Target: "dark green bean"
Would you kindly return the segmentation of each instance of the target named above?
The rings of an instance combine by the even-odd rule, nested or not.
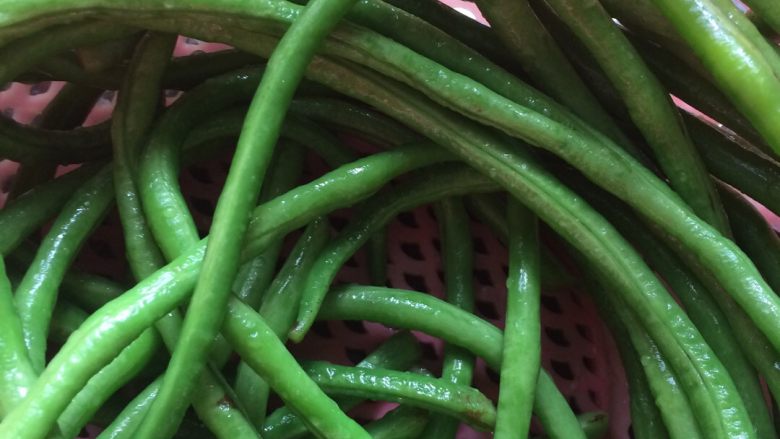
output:
[[[633,432],[636,439],[668,439],[669,435],[663,422],[643,369],[641,360],[631,344],[626,332],[620,325],[623,325],[615,318],[609,318],[610,314],[602,314],[602,316],[610,326],[611,334],[619,353],[628,384],[630,411]]]
[[[644,373],[649,390],[651,391],[661,418],[671,438],[704,438],[703,432],[704,426],[700,428],[697,424],[698,419],[679,379],[653,341],[637,321],[635,314],[618,299],[607,282],[600,281],[599,271],[581,259],[580,263],[585,269],[585,275],[589,290],[599,307],[601,317],[608,323],[611,333],[618,331],[629,345],[623,349],[631,349],[630,355],[638,356],[642,370],[634,372]]]
[[[466,197],[466,205],[470,213],[481,222],[489,227],[496,235],[505,247],[508,243],[509,234],[505,211],[501,208],[506,202],[496,194],[482,194],[477,196]],[[543,289],[553,290],[571,286],[575,281],[574,277],[564,269],[560,263],[546,246],[542,246],[540,250],[542,263],[540,265],[542,283]]]
[[[54,54],[73,48],[114,39],[119,39],[134,33],[138,30],[112,22],[88,20],[80,23],[76,26],[66,25],[50,27],[42,31],[14,41],[12,45],[5,45],[0,51],[4,60],[3,65],[0,69],[0,85],[14,80],[18,75]]]
[[[98,437],[98,439],[111,439],[130,438],[142,420],[144,416],[157,394],[163,377],[160,377],[140,392],[117,416],[114,421],[105,428]]]
[[[669,54],[663,49],[636,39],[631,40],[658,78],[671,93],[690,105],[726,126],[768,154],[775,154],[748,120],[741,114],[737,110],[724,94],[716,88],[711,79],[680,63],[678,58]]]
[[[431,437],[429,436],[421,436],[429,420],[428,412],[419,408],[402,405],[397,408],[387,413],[380,419],[366,425],[366,431],[370,434],[373,439],[404,439],[420,437]]]
[[[536,384],[541,364],[541,338],[540,305],[541,283],[539,267],[540,263],[537,218],[516,200],[510,199],[508,208],[509,248],[509,272],[507,282],[507,303],[500,375],[497,422],[494,434],[496,438],[510,438],[520,434],[527,437],[529,431]]]
[[[546,0],[587,47],[620,94],[627,107],[629,114],[653,150],[655,156],[676,192],[691,206],[692,210],[723,234],[729,235],[729,225],[715,189],[693,143],[686,133],[676,109],[668,94],[651,72],[631,44],[612,23],[611,19],[598,2],[584,3],[568,0]]]
[[[486,55],[489,59],[510,71],[519,71],[520,69],[514,62],[511,56],[507,54],[506,48],[496,34],[488,27],[470,18],[437,0],[388,0],[386,2],[420,18],[450,35],[478,52]]]
[[[453,384],[443,380],[409,372],[402,372],[379,368],[369,369],[343,366],[322,362],[307,362],[302,365],[307,374],[325,391],[329,393],[397,402],[414,406],[455,417],[481,430],[488,430],[494,427],[496,412],[491,401],[476,389],[465,385]]]
[[[290,107],[291,111],[319,122],[324,122],[331,126],[343,127],[349,131],[365,136],[373,143],[381,145],[396,146],[421,141],[421,136],[410,130],[405,126],[372,109],[345,100],[322,98],[301,98],[293,101]]]
[[[496,32],[523,68],[542,90],[569,108],[582,119],[620,144],[631,145],[630,141],[620,130],[579,76],[574,68],[534,12],[527,0],[516,1],[498,0],[480,0],[478,4]]]
[[[714,176],[745,193],[774,212],[780,212],[780,163],[749,150],[730,138],[724,133],[689,115],[686,119],[688,129],[697,145],[704,160],[709,170]]]
[[[435,210],[439,225],[439,230],[446,296],[447,302],[473,313],[474,305],[473,265],[474,255],[469,220],[461,198],[447,198],[435,204]],[[454,384],[471,385],[475,363],[473,355],[459,347],[446,344],[444,348],[441,379]],[[425,430],[423,437],[434,439],[449,439],[454,438],[460,423],[455,419],[439,415],[433,415]]]
[[[748,410],[759,437],[767,438],[776,436],[767,411],[761,386],[753,368],[748,360],[752,352],[767,351],[767,347],[760,344],[759,339],[737,338],[736,333],[743,335],[750,333],[745,331],[731,331],[731,324],[740,329],[739,323],[735,324],[736,313],[727,307],[719,308],[719,303],[713,295],[718,293],[709,291],[685,265],[665,244],[641,227],[641,220],[620,207],[618,202],[588,189],[588,185],[584,182],[580,187],[585,189],[591,202],[607,215],[610,220],[625,236],[629,236],[651,265],[668,284],[685,307],[689,315],[715,353],[729,371],[737,387]],[[766,371],[765,379],[774,394],[777,387],[777,372],[771,372],[773,362],[763,362],[754,364],[762,372]],[[744,227],[743,222],[737,222],[743,231]]]
[[[345,262],[377,231],[399,213],[446,196],[492,191],[497,188],[490,180],[463,165],[445,165],[436,171],[426,170],[419,173],[416,177],[402,183],[390,191],[380,194],[362,206],[361,214],[333,241],[325,248],[308,275],[294,328],[290,331],[289,338],[297,342],[303,339],[313,323],[323,299],[337,273]]]
[[[47,333],[59,286],[66,271],[78,253],[81,246],[105,215],[112,200],[112,183],[110,167],[105,167],[72,195],[53,224],[37,252],[34,260],[15,292],[15,303],[18,310],[28,354],[35,370],[39,371],[44,368]]]
[[[66,83],[42,112],[40,116],[40,127],[46,129],[69,130],[81,125],[91,110],[102,91]],[[47,181],[54,177],[58,164],[46,161],[22,164],[15,175],[14,183],[8,198],[12,199],[43,182]]]
[[[767,282],[775,289],[780,289],[780,239],[775,231],[762,215],[744,197],[724,185],[721,185],[721,193],[729,215],[736,223],[740,224],[739,230],[735,230],[735,239],[738,245],[749,255],[763,275]]]
[[[356,365],[356,367],[367,368],[377,368],[406,370],[418,361],[422,354],[419,342],[407,331],[401,331],[392,336],[380,345],[377,349]],[[262,429],[264,439],[294,439],[304,436],[307,430],[299,418],[286,407],[279,408],[267,418]],[[355,397],[341,397],[335,399],[341,408],[346,411],[359,404],[363,400]]]
[[[175,35],[149,33],[140,42],[133,57],[123,84],[119,90],[117,103],[113,116],[111,129],[113,150],[113,169],[115,192],[124,238],[130,268],[136,279],[141,279],[163,265],[163,259],[146,222],[138,192],[136,178],[139,158],[147,135],[151,128],[162,98],[161,77],[171,55],[176,39]]]
[[[746,0],[744,3],[748,5],[751,9],[754,12],[771,26],[775,32],[780,33],[780,8],[777,4],[767,0]]]
[[[367,286],[346,286],[334,290],[326,298],[318,318],[329,320],[369,320],[392,326],[418,330],[469,350],[486,361],[490,367],[500,370],[503,338],[500,330],[484,320],[432,296],[414,292]],[[545,430],[554,438],[584,438],[584,434],[568,404],[547,373],[542,370],[536,386],[534,413],[542,419]]]

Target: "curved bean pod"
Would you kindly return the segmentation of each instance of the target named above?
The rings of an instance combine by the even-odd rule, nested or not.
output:
[[[344,286],[333,291],[326,298],[318,318],[326,320],[367,320],[404,328],[418,330],[464,348],[483,358],[491,368],[500,370],[503,341],[501,331],[491,324],[471,314],[432,296],[421,293],[378,287],[362,286]],[[575,416],[547,373],[541,370],[536,388],[534,412],[542,419],[549,421],[544,423],[545,430],[554,438],[585,438],[584,434]]]
[[[385,400],[414,406],[455,417],[481,430],[491,430],[495,422],[496,412],[491,401],[476,389],[465,385],[454,384],[440,379],[414,373],[375,368],[371,369],[343,366],[322,362],[306,362],[302,366],[311,379],[327,393],[346,395],[377,400]]]

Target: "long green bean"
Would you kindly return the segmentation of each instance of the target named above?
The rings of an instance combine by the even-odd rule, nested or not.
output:
[[[509,245],[509,273],[507,281],[507,307],[503,343],[497,418],[495,438],[510,438],[517,434],[527,435],[529,431],[536,383],[538,379],[541,357],[540,293],[541,285],[539,261],[538,227],[536,217],[515,200],[510,200],[508,209]]]

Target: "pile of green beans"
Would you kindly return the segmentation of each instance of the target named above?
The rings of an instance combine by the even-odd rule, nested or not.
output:
[[[74,438],[87,424],[100,429],[100,438],[456,438],[473,429],[500,439],[535,437],[562,439],[629,437],[608,406],[580,414],[543,366],[542,291],[575,286],[580,300],[592,300],[613,340],[627,380],[633,438],[769,439],[779,437],[780,372],[780,237],[753,203],[780,215],[780,8],[770,0],[747,0],[748,11],[727,0],[476,0],[490,26],[469,20],[435,0],[60,0],[0,0],[0,83],[65,82],[33,126],[0,115],[0,158],[21,164],[0,215],[0,439]],[[431,204],[442,261],[425,256],[426,271],[440,272],[445,296],[393,288],[390,223],[401,213]],[[294,344],[306,340],[317,320],[369,321],[393,328],[393,334],[354,366],[295,356]],[[478,316],[472,221],[485,224],[506,249],[506,311],[498,327]],[[233,154],[207,231],[200,230],[179,180],[183,168],[223,159]],[[77,267],[83,248],[107,216],[118,217],[126,270],[112,279]],[[340,271],[365,247],[370,285],[336,285]],[[179,35],[232,46],[214,53],[173,57]],[[89,127],[81,126],[106,90],[118,93],[111,120]],[[399,405],[381,417],[363,423],[351,411],[368,400]],[[499,376],[498,395],[492,399],[475,385],[480,359]],[[441,340],[441,362],[424,358],[416,332]],[[78,164],[59,174],[58,165]]]

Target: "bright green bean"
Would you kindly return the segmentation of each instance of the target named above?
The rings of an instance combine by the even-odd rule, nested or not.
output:
[[[76,256],[81,246],[106,213],[112,200],[112,188],[111,169],[106,167],[88,181],[72,195],[55,221],[38,250],[34,260],[15,292],[15,303],[18,310],[28,354],[35,370],[39,371],[44,368],[47,333],[59,286],[66,271]]]
[[[317,219],[308,226],[262,298],[262,304],[259,308],[259,314],[275,334],[282,340],[286,340],[286,335],[294,323],[295,314],[300,298],[303,283],[310,267],[329,237],[327,222],[323,219]],[[236,376],[235,386],[238,397],[254,424],[259,428],[265,418],[269,387],[245,362],[239,364]],[[248,303],[242,300],[254,309],[258,308],[257,304]]]
[[[507,303],[500,375],[497,422],[494,434],[496,438],[510,438],[519,433],[525,437],[529,432],[536,384],[541,366],[541,336],[540,305],[541,283],[539,267],[540,263],[537,219],[531,212],[514,200],[510,200],[508,209],[509,247],[509,273],[507,281]]]
[[[366,438],[370,437],[361,426],[344,414],[335,402],[327,397],[316,383],[309,378],[306,373],[287,350],[277,336],[254,310],[234,298],[228,304],[228,313],[231,317],[226,319],[223,328],[224,334],[236,350],[249,365],[258,372],[291,409],[301,415],[301,419],[317,437],[345,437]]]
[[[18,198],[9,202],[0,212],[0,254],[5,256],[9,254],[32,233],[58,212],[67,201],[69,196],[94,175],[99,168],[95,166],[83,166],[77,170],[38,186],[23,194]]]
[[[418,361],[422,354],[419,342],[407,331],[400,331],[395,334],[385,341],[374,351],[356,365],[356,367],[406,370]],[[264,439],[294,439],[304,436],[307,430],[299,418],[286,407],[278,409],[267,418],[262,429]],[[355,397],[340,397],[335,399],[341,408],[346,411],[358,405],[362,400]]]
[[[743,114],[749,119],[775,152],[780,153],[780,105],[780,82],[760,50],[756,49],[751,43],[718,7],[710,1],[705,2],[696,0],[652,0],[671,22],[712,75],[718,85]]]
[[[10,283],[2,259],[0,259],[0,322],[2,322],[2,329],[0,329],[0,365],[2,372],[0,376],[0,418],[4,418],[26,395],[30,387],[35,380],[37,375],[30,361],[24,341],[23,332],[20,319],[15,307]]]
[[[496,186],[486,178],[467,167],[458,165],[445,165],[436,171],[426,170],[413,178],[376,197],[362,206],[362,213],[334,240],[325,248],[308,275],[294,328],[290,331],[289,338],[297,342],[303,339],[313,323],[323,299],[337,273],[348,259],[377,231],[399,213],[425,203],[437,200],[444,196],[448,196],[496,190]]]
[[[397,402],[445,414],[459,419],[481,430],[490,430],[494,425],[496,412],[491,401],[477,390],[469,386],[450,383],[446,381],[410,372],[402,372],[377,368],[371,369],[343,366],[322,362],[305,362],[302,367],[318,386],[328,393],[345,395]]]

